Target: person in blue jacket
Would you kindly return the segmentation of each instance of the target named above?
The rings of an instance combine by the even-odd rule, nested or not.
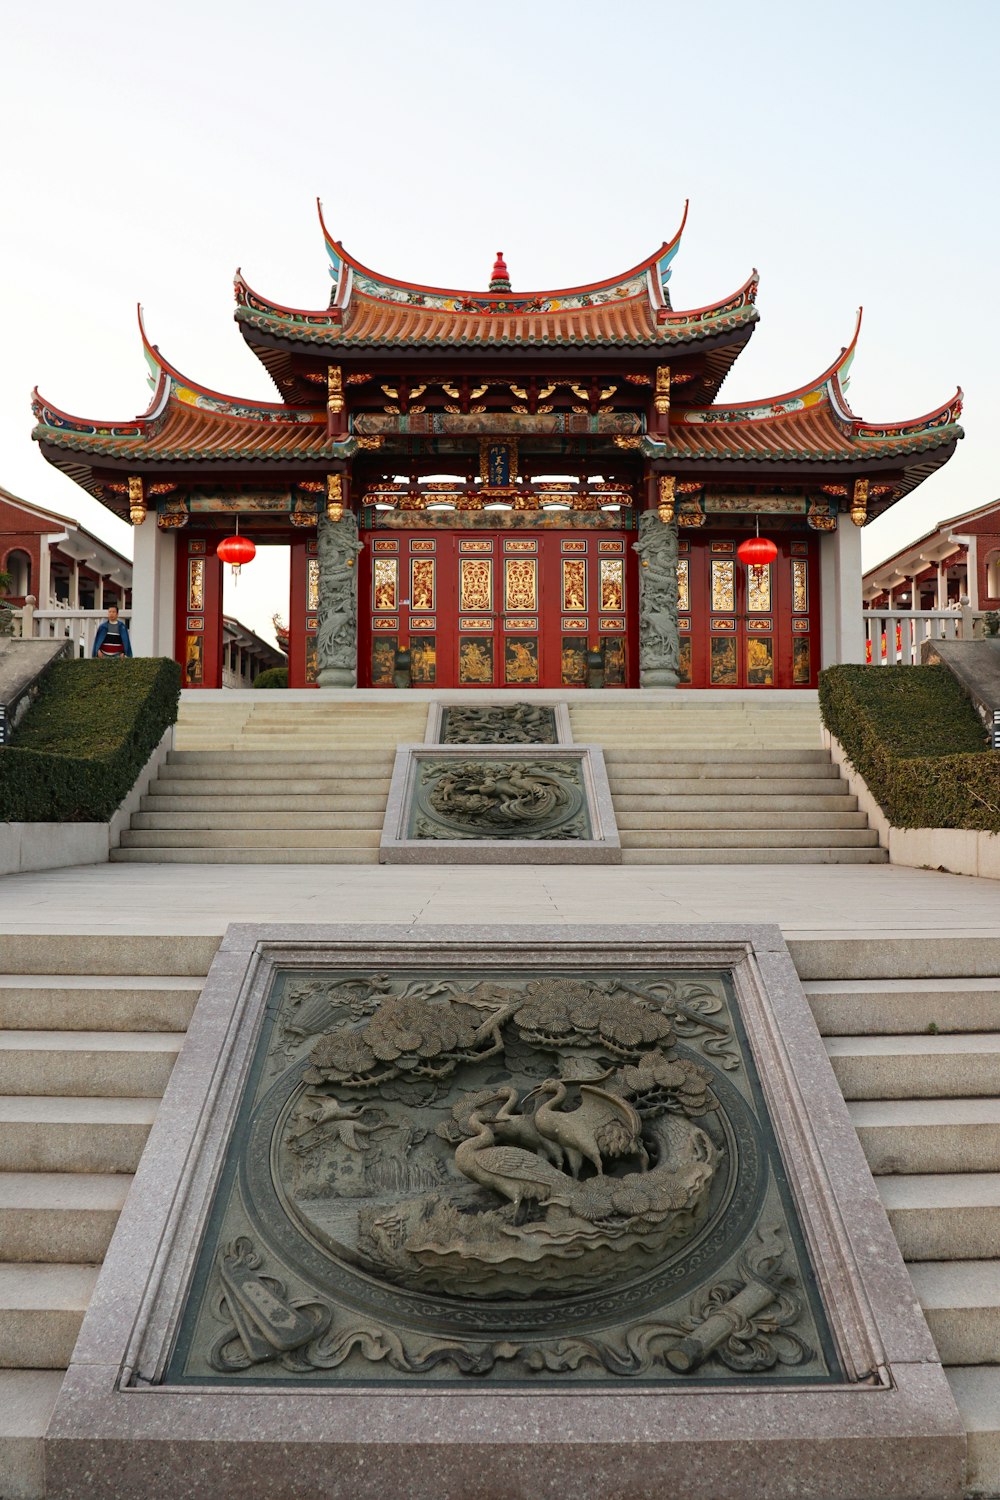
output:
[[[127,627],[124,621],[119,619],[118,609],[116,605],[109,605],[107,615],[107,619],[101,623],[96,632],[92,654],[95,657],[117,657],[133,655]]]

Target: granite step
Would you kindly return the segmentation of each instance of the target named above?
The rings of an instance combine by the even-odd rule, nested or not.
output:
[[[180,813],[220,813],[253,811],[255,815],[272,812],[289,812],[307,816],[351,812],[366,813],[377,810],[381,823],[388,795],[388,787],[381,791],[343,792],[327,795],[312,795],[291,790],[281,795],[262,795],[256,796],[220,794],[163,793],[155,791],[141,798],[141,814]]]
[[[801,812],[761,810],[745,811],[739,803],[733,810],[673,812],[663,810],[639,811],[616,808],[616,821],[620,831],[659,830],[730,830],[737,827],[743,830],[797,830],[803,827]],[[809,806],[808,827],[812,830],[835,829],[868,829],[866,815],[859,811],[815,811]]]
[[[358,828],[337,826],[315,830],[304,828],[259,827],[236,828],[217,825],[203,829],[163,829],[123,831],[121,849],[199,848],[238,849],[259,849],[280,848],[288,850],[324,848],[377,849],[381,835],[381,828]]]
[[[957,1034],[913,1036],[909,1035],[837,1036],[825,1038],[825,1045],[841,1090],[848,1101],[863,1100],[1000,1098],[1000,1033]]]
[[[878,845],[878,833],[868,828],[814,828],[807,814],[802,816],[797,827],[783,827],[775,829],[747,827],[737,815],[732,815],[729,826],[722,828],[700,827],[682,830],[654,829],[620,829],[622,849],[659,848],[664,850],[741,848],[750,849],[801,848],[819,845],[829,848],[872,848]]]
[[[1,1096],[0,1101],[0,1172],[71,1172],[95,1174],[134,1173],[160,1101],[152,1098],[117,1098],[24,1096]]]
[[[707,815],[744,811],[776,815],[794,812],[836,813],[857,811],[857,798],[845,792],[828,795],[786,795],[760,791],[739,795],[721,795],[705,792],[694,792],[671,795],[650,792],[642,794],[618,790],[612,795],[616,814],[700,812]]]
[[[43,1442],[63,1379],[64,1370],[29,1369],[25,1370],[0,1370],[0,1496],[5,1500],[40,1500],[45,1491],[45,1463]]]
[[[229,781],[246,782],[248,787],[274,782],[291,782],[297,784],[306,778],[304,773],[291,773],[288,764],[278,755],[261,762],[245,762],[240,753],[231,753],[206,764],[169,764],[157,778],[158,782],[196,782]],[[308,781],[375,782],[386,783],[391,779],[392,759],[373,752],[369,754],[353,754],[349,762],[343,759],[333,759],[303,762],[310,772]]]
[[[110,862],[204,864],[329,864],[336,865],[378,863],[378,848],[329,847],[313,849],[288,847],[263,849],[245,848],[205,848],[188,846],[183,848],[159,847],[153,849],[141,848],[120,848],[110,851]]]
[[[1000,1173],[1000,1098],[969,1099],[865,1100],[848,1103],[848,1110],[872,1172],[877,1176],[896,1174],[928,1174],[962,1172],[972,1163],[978,1172]]]
[[[381,824],[381,814],[384,810],[384,798],[377,809],[368,810],[344,809],[334,811],[282,810],[264,809],[255,800],[243,802],[240,809],[207,811],[177,810],[134,813],[131,820],[131,829],[135,831],[225,828],[230,831],[259,829],[338,830],[370,829],[375,821]],[[378,819],[372,815],[377,810],[381,810]]]
[[[687,779],[709,782],[732,780],[770,782],[780,785],[801,780],[816,781],[822,784],[840,781],[839,768],[828,759],[824,762],[803,762],[775,763],[764,757],[735,756],[717,760],[706,760],[665,755],[657,758],[639,759],[619,762],[607,760],[608,774],[613,788],[641,779],[668,777],[671,782]]]
[[[326,776],[290,777],[284,770],[281,775],[267,778],[266,785],[273,795],[296,794],[302,796],[350,796],[352,787],[356,786],[370,794],[388,795],[390,780],[378,770],[368,777]],[[214,774],[204,777],[162,777],[152,783],[151,795],[166,796],[191,796],[231,795],[246,799],[256,797],[264,783],[263,779],[241,775],[229,777]]]
[[[0,1262],[29,1262],[99,1263],[104,1256],[131,1183],[131,1174],[116,1174],[0,1172]]]
[[[805,980],[804,987],[818,1027],[824,1035],[873,1035],[1000,1032],[1000,982],[971,978],[881,978],[875,979]]]
[[[168,753],[166,764],[169,769],[178,766],[204,766],[212,768],[237,764],[241,767],[261,768],[263,772],[274,767],[276,757],[274,751],[266,749],[242,749],[238,751],[207,750],[175,750]],[[350,753],[350,760],[364,766],[380,765],[390,771],[395,757],[395,749],[387,751],[380,748],[367,749],[362,757],[353,748],[345,747]],[[308,748],[294,747],[280,753],[281,765],[311,765],[316,763],[316,753]],[[334,762],[338,772],[345,764],[345,757],[338,754]]]
[[[80,1031],[181,1032],[186,1029],[202,986],[187,976],[55,975],[0,975],[0,1028],[5,1030],[24,1029],[33,1030]]]
[[[95,982],[95,976],[119,976],[128,980],[138,977],[143,979],[167,975],[201,980],[206,975],[220,943],[218,935],[139,934],[126,931],[111,932],[25,933],[0,933],[0,972],[12,979],[15,985],[26,976],[57,977],[61,983],[64,976],[71,981]]]
[[[104,1098],[159,1098],[163,1092],[184,1039],[182,1034],[164,1032],[140,1033],[17,1029],[0,1032],[0,1095],[97,1097]]]
[[[777,780],[765,776],[755,777],[728,774],[724,777],[678,774],[672,764],[656,774],[651,772],[643,775],[609,778],[612,799],[615,804],[621,795],[644,796],[648,794],[670,797],[681,795],[724,796],[769,795],[772,784],[776,796],[824,796],[847,793],[847,785],[831,777],[819,776],[784,776]]]
[[[817,845],[808,849],[795,849],[788,847],[781,849],[622,849],[622,864],[886,864],[890,856],[887,849],[834,849]]]
[[[718,765],[750,765],[770,768],[792,766],[821,767],[826,775],[831,765],[829,753],[821,748],[791,748],[787,747],[735,754],[732,750],[705,747],[697,758],[691,757],[691,763],[701,766]],[[605,747],[605,759],[609,767],[626,769],[636,762],[646,762],[649,758],[649,748],[641,743],[636,745],[631,736],[626,745]],[[779,769],[773,774],[781,774]]]
[[[910,1274],[943,1365],[1000,1365],[1000,1259],[981,1260],[917,1262],[909,1266]]]
[[[993,1259],[1000,1257],[1000,1173],[971,1171],[921,1175],[882,1176],[876,1179],[879,1192],[904,1259],[908,1262],[944,1260]]]
[[[953,1366],[945,1372],[965,1426],[968,1439],[966,1481],[967,1496],[1000,1496],[1000,1365],[982,1365]]]
[[[0,1264],[0,1369],[50,1369],[67,1367],[99,1272],[97,1265],[54,1264],[26,1264]]]

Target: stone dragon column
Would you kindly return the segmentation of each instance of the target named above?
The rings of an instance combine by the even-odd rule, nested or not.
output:
[[[639,558],[639,608],[640,682],[643,687],[677,687],[679,679],[678,587],[677,578],[678,545],[677,526],[674,513],[672,476],[660,476],[660,503],[658,511],[648,510],[641,515],[639,523],[639,540],[632,545]]]
[[[318,517],[317,530],[319,573],[319,601],[317,615],[317,679],[320,687],[356,687],[357,680],[357,556],[363,549],[359,540],[357,519],[352,512],[344,507],[342,475],[331,475],[328,484],[327,513]]]

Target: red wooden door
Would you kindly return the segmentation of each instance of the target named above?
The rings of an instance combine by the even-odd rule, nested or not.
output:
[[[746,568],[735,555],[741,535],[681,538],[679,560],[679,619],[681,635],[681,683],[696,687],[730,688],[815,687],[820,663],[818,547],[814,538],[778,534],[773,537],[779,552],[772,565]]]
[[[420,687],[574,687],[587,685],[587,649],[601,650],[607,687],[631,685],[636,675],[635,648],[625,624],[636,617],[634,559],[624,534],[542,531],[375,532],[366,537],[359,607],[362,624],[360,681],[367,685],[392,687],[396,650],[409,650],[411,684]]]
[[[301,536],[293,538],[290,547],[290,586],[288,654],[289,688],[302,688],[316,685],[317,673],[316,640],[319,582],[317,544],[315,537]]]
[[[179,534],[176,576],[175,655],[182,669],[182,686],[186,688],[222,688],[222,565],[215,550],[219,537],[185,533]]]

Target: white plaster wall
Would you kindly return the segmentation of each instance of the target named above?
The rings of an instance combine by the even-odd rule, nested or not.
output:
[[[839,516],[836,532],[822,534],[820,551],[821,622],[822,644],[821,660],[823,668],[842,662],[863,663],[865,659],[865,641],[862,599],[861,529],[854,526],[846,516]]]
[[[154,514],[150,513],[142,524],[134,529],[134,550],[130,633],[135,655],[174,657],[176,537],[173,531],[163,531],[157,526]]]

